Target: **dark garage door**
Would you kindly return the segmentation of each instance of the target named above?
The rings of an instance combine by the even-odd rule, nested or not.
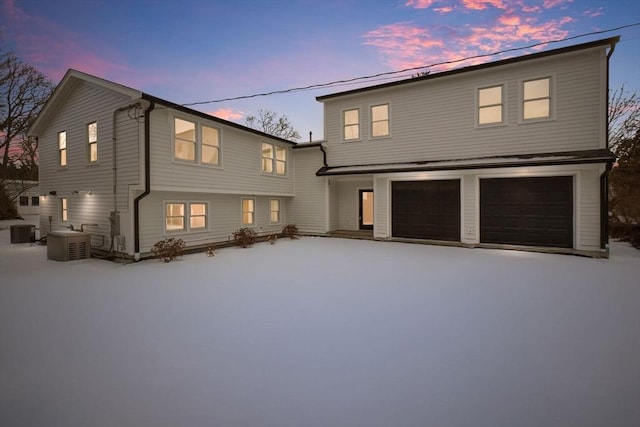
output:
[[[535,178],[501,178],[480,180],[480,242],[485,243],[494,243],[533,246],[558,247],[573,247],[573,177],[537,177]]]
[[[460,180],[436,180],[432,181],[392,181],[392,236],[397,237],[453,241],[460,241]]]

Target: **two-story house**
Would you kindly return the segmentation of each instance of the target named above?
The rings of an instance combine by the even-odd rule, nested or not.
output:
[[[614,159],[607,142],[608,63],[618,37],[317,97],[324,105],[325,141],[306,144],[295,144],[78,71],[69,70],[30,130],[40,141],[41,234],[57,228],[83,225],[94,235],[92,246],[136,258],[147,256],[153,243],[167,236],[178,236],[190,247],[229,240],[233,231],[246,226],[265,233],[277,232],[285,223],[295,223],[304,234],[329,234],[338,230],[363,231],[375,239],[432,242],[472,246],[544,250],[607,256],[607,173]]]

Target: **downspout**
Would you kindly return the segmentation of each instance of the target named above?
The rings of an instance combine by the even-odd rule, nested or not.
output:
[[[144,126],[144,175],[145,187],[144,192],[134,199],[134,256],[137,262],[140,258],[140,235],[139,212],[139,204],[141,200],[147,196],[150,192],[151,185],[150,184],[150,114],[155,108],[155,100],[149,100],[150,102],[149,107],[145,110],[144,119],[145,117]]]
[[[323,145],[321,144],[320,143],[320,147],[322,154],[323,152],[323,167],[326,168],[328,167],[327,162],[327,154]]]
[[[606,249],[608,258],[610,249],[609,244],[609,223],[608,219],[609,207],[609,182],[608,178],[612,167],[611,163],[607,163],[606,168],[600,177],[601,183],[601,236],[600,241],[601,249]],[[616,42],[611,43],[609,52],[607,53],[606,72],[606,131],[605,146],[608,151],[609,149],[609,96],[610,86],[609,88],[610,58],[615,50]]]

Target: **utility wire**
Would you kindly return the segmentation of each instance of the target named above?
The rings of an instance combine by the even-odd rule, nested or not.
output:
[[[565,42],[579,38],[616,31],[636,26],[640,26],[640,22],[636,22],[614,28],[586,33],[565,38],[536,43],[526,46],[506,49],[490,53],[471,56],[454,60],[438,62],[433,64],[407,68],[400,70],[386,72],[365,76],[356,77],[348,79],[332,81],[333,82],[315,84],[299,87],[241,96],[182,104],[184,106],[191,106],[207,104],[262,97],[278,94],[282,94],[319,89],[328,87],[352,84],[359,81],[372,79],[376,79],[380,80],[394,78],[385,76],[394,76],[403,73],[444,65],[450,65],[470,60],[494,56],[521,50],[529,49],[543,45]]]

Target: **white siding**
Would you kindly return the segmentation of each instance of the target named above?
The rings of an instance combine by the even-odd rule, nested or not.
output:
[[[374,180],[375,185],[374,188],[374,238],[390,238],[390,206],[389,183],[387,178],[381,177],[375,177]]]
[[[152,191],[141,203],[141,212],[140,249],[141,253],[149,253],[154,243],[165,238],[172,237],[180,238],[185,241],[187,247],[205,245],[211,243],[231,241],[233,232],[243,227],[241,217],[241,199],[247,197],[255,199],[255,225],[250,227],[260,235],[279,233],[288,221],[287,206],[290,199],[285,197],[281,198],[281,221],[277,224],[270,224],[270,196],[260,196],[200,193],[170,192]],[[164,202],[204,202],[208,204],[208,230],[201,232],[173,233],[165,232],[164,225]]]
[[[322,153],[319,148],[306,148],[293,150],[294,155],[295,189],[295,196],[290,201],[288,206],[289,212],[288,216],[291,223],[296,224],[300,232],[307,233],[326,233],[326,211],[327,179],[323,177],[317,177],[315,173],[322,165]]]
[[[463,176],[461,183],[462,201],[462,207],[461,220],[462,224],[461,237],[462,242],[467,243],[477,243],[479,240],[479,236],[478,225],[476,221],[476,210],[478,194],[477,181],[475,175],[468,174]]]
[[[77,82],[65,100],[53,115],[39,136],[40,174],[40,193],[48,197],[41,199],[41,229],[49,230],[49,216],[52,217],[52,230],[71,225],[78,229],[84,223],[98,223],[100,227],[90,229],[104,238],[93,239],[94,245],[104,241],[108,246],[110,233],[109,212],[114,208],[113,189],[112,115],[115,109],[132,101],[119,93],[85,82]],[[127,111],[117,114],[117,209],[123,213],[129,210],[129,186],[139,185],[139,144],[142,132],[142,124],[128,116]],[[87,162],[87,148],[86,125],[97,120],[98,128],[98,162],[92,165]],[[67,168],[58,168],[57,133],[65,130],[67,134]],[[59,201],[60,197],[67,197],[69,202],[69,221],[65,223],[60,222]],[[53,191],[57,192],[54,197],[48,193]]]
[[[499,155],[556,152],[604,148],[603,127],[605,123],[601,107],[606,91],[603,74],[604,49],[593,49],[449,76],[324,100],[328,162],[329,166],[466,158]],[[522,79],[538,78],[552,75],[554,87],[552,97],[556,112],[554,120],[522,124],[519,119],[520,86]],[[479,86],[504,84],[506,97],[505,104],[507,123],[503,126],[476,128],[475,123],[475,91]],[[369,135],[369,107],[381,103],[390,103],[391,137],[371,139]],[[360,108],[362,140],[342,143],[342,110]]]
[[[151,188],[176,191],[221,192],[240,194],[256,194],[293,195],[293,151],[287,144],[240,130],[198,117],[177,113],[178,117],[220,129],[221,149],[221,166],[217,167],[188,164],[173,161],[173,130],[174,112],[161,108],[152,112],[151,119]],[[287,148],[287,175],[283,177],[261,174],[261,142],[266,142]]]
[[[578,217],[579,225],[577,240],[577,249],[586,250],[600,250],[600,172],[594,166],[589,170],[581,171],[577,185],[579,193],[577,198],[579,218]]]
[[[339,182],[338,187],[338,203],[339,207],[338,212],[338,229],[343,230],[359,230],[359,190],[364,189],[373,189],[373,183],[371,177],[367,180],[348,180]],[[374,204],[376,195],[374,193]]]

